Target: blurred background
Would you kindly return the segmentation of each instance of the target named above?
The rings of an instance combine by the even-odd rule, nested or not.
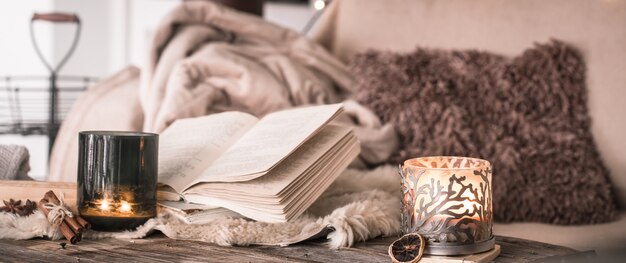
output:
[[[41,119],[43,123],[47,117],[48,85],[47,77],[50,73],[37,55],[31,40],[30,25],[33,13],[45,13],[54,12],[75,13],[80,17],[82,28],[76,49],[62,69],[60,75],[94,79],[102,79],[129,65],[142,65],[150,36],[162,17],[183,0],[119,0],[97,1],[62,0],[20,0],[20,1],[0,1],[0,124],[10,124],[15,121],[15,103],[7,88],[22,85],[19,102],[21,118]],[[263,17],[268,20],[301,32],[318,10],[324,6],[325,1],[315,0],[281,0],[279,1],[259,1],[263,8]],[[42,56],[51,64],[57,64],[68,51],[75,35],[75,26],[71,24],[54,24],[36,21],[33,25],[34,38],[40,48]],[[36,179],[43,179],[46,173],[48,153],[48,136],[44,134],[16,134],[5,128],[0,134],[0,144],[24,144],[30,151],[31,176]],[[14,79],[27,76],[35,76],[35,80],[18,82]],[[245,2],[241,0],[215,0],[228,3]],[[68,105],[62,105],[61,113],[71,106],[71,97]],[[29,87],[37,88],[38,92],[26,92]],[[256,0],[246,0],[250,3]]]

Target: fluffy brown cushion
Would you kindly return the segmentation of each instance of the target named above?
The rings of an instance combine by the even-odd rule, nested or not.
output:
[[[401,149],[390,162],[397,163],[412,157],[440,155],[454,155],[480,157],[493,162],[494,218],[502,222],[531,221],[561,224],[580,224],[606,222],[615,218],[616,210],[607,172],[596,149],[590,130],[590,118],[587,111],[587,93],[585,85],[585,66],[580,54],[575,49],[556,41],[526,50],[521,56],[510,59],[485,52],[473,51],[448,51],[421,49],[409,54],[371,51],[356,56],[351,69],[358,89],[356,99],[376,112],[383,121],[392,123],[396,126],[401,142]]]

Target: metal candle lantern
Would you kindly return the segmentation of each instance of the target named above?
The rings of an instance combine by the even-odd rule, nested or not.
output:
[[[400,174],[402,178],[402,192],[403,198],[401,220],[403,234],[412,233],[417,233],[423,236],[426,241],[425,254],[438,255],[457,255],[478,253],[494,249],[495,241],[492,231],[493,217],[492,208],[491,165],[488,161],[474,158],[440,156],[408,159],[400,167]]]
[[[79,133],[79,147],[77,205],[80,215],[92,224],[94,229],[106,231],[132,229],[142,224],[149,219],[156,216],[156,200],[158,148],[158,135],[148,133],[93,131],[87,131]]]

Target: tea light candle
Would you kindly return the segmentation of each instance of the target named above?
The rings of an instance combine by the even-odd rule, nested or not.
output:
[[[91,223],[96,225],[97,229],[104,230],[127,229],[137,226],[152,217],[154,217],[152,206],[150,203],[146,204],[123,200],[116,198],[105,198],[87,202],[84,202],[79,214]],[[128,196],[128,194],[124,194],[121,196]]]
[[[424,253],[436,255],[454,255],[478,253],[492,249],[496,243],[492,231],[493,217],[492,212],[491,165],[488,161],[474,158],[441,156],[410,159],[400,166],[400,172],[402,179],[402,209],[401,218],[403,234],[410,233],[418,233],[424,236],[427,243]]]
[[[94,201],[92,206],[94,211],[91,213],[97,213],[99,212],[103,214],[111,215],[115,214],[122,215],[126,214],[133,213],[132,208],[133,204],[123,200],[119,201],[115,201],[107,199],[99,200]]]
[[[89,216],[114,216],[121,217],[138,216],[143,213],[139,210],[135,211],[134,207],[138,208],[142,205],[137,203],[133,203],[123,200],[104,199],[100,200],[96,200],[90,203],[87,208],[83,210],[83,214]]]

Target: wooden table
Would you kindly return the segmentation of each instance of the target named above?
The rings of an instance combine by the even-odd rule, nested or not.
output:
[[[332,250],[325,247],[319,242],[313,242],[285,247],[259,246],[243,247],[222,247],[202,242],[173,240],[158,234],[145,239],[133,240],[119,240],[115,239],[95,240],[83,240],[77,245],[68,245],[63,249],[60,245],[60,241],[50,241],[41,239],[16,241],[8,240],[0,240],[0,262],[129,262],[177,262],[181,261],[190,262],[390,262],[387,252],[388,245],[396,238],[378,238],[364,243],[360,243],[351,248]],[[510,237],[496,237],[497,244],[501,244],[501,254],[494,262],[527,262],[554,256],[561,256],[578,252],[569,248]]]

